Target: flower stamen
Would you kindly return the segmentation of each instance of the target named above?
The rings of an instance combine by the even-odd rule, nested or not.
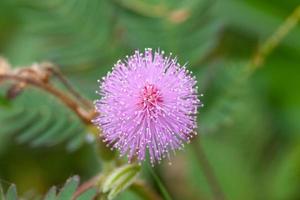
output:
[[[155,85],[151,84],[148,84],[144,86],[142,90],[140,99],[139,100],[138,105],[144,110],[152,110],[156,108],[158,104],[163,102],[163,99],[161,94],[159,90]]]

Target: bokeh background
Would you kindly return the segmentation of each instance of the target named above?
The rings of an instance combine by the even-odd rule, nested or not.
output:
[[[224,193],[229,200],[265,199],[292,200],[300,199],[300,69],[300,26],[295,26],[266,59],[264,63],[251,74],[245,73],[246,69],[258,48],[278,28],[300,3],[298,0],[153,0],[0,0],[0,54],[15,66],[28,66],[34,62],[49,61],[57,64],[78,90],[92,100],[96,98],[97,80],[106,74],[117,60],[131,53],[136,49],[143,49],[147,47],[158,48],[177,55],[181,64],[187,63],[198,79],[199,90],[204,94],[203,101],[206,106],[199,111],[199,135],[182,151],[173,156],[171,167],[167,162],[154,167],[173,199],[212,199],[212,191],[204,178],[197,145],[201,144],[213,168]],[[51,185],[62,185],[67,178],[74,174],[80,175],[83,182],[101,170],[101,162],[95,152],[94,142],[88,136],[88,131],[72,113],[52,97],[35,89],[29,89],[10,102],[4,100],[6,86],[0,86],[0,184],[6,188],[11,182],[16,183],[19,193],[27,198],[45,193]],[[140,199],[129,191],[125,191],[118,199]],[[154,188],[158,188],[146,169],[143,175]]]

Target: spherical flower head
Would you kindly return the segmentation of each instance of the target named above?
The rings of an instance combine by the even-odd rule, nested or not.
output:
[[[146,49],[144,53],[137,52],[123,61],[118,61],[111,72],[101,81],[99,94],[102,99],[95,101],[95,106],[96,110],[99,114],[92,122],[102,130],[103,141],[112,148],[118,149],[122,157],[126,153],[130,162],[134,157],[140,161],[146,160],[147,151],[150,156],[150,160],[152,164],[160,161],[165,157],[170,158],[170,151],[175,152],[176,149],[181,149],[195,134],[194,130],[197,128],[197,109],[201,104],[198,98],[196,80],[186,68],[179,65],[176,59],[172,58],[172,55],[165,57],[163,52],[157,51],[153,53],[151,49]]]

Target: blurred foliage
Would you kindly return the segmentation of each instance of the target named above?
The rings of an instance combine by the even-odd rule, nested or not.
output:
[[[50,0],[0,0],[0,54],[17,66],[25,66],[34,62],[48,60],[59,65],[64,73],[81,93],[94,100],[97,87],[96,80],[109,71],[115,62],[136,49],[143,49],[147,47],[158,48],[178,56],[180,63],[188,62],[189,67],[197,77],[200,91],[204,94],[203,100],[205,107],[200,110],[199,120],[200,134],[187,148],[172,158],[172,166],[165,163],[155,168],[173,199],[212,199],[211,191],[205,180],[195,145],[201,142],[213,167],[227,198],[232,200],[249,199],[284,199],[291,200],[300,198],[300,122],[299,64],[300,60],[300,26],[295,27],[268,58],[262,67],[249,77],[244,70],[260,43],[266,40],[295,8],[299,4],[299,0],[274,1],[258,0],[89,0]],[[22,197],[31,192],[43,196],[51,185],[61,185],[65,179],[74,174],[79,174],[83,182],[96,174],[102,166],[97,157],[93,140],[87,136],[88,131],[75,115],[54,98],[35,89],[26,90],[10,102],[5,97],[5,87],[0,88],[0,183],[7,187],[11,182],[15,182]],[[125,191],[116,199],[140,199],[130,191]],[[158,190],[160,189],[146,169],[142,175]]]
[[[56,194],[57,190],[55,186],[52,187],[47,193],[44,198],[44,200],[69,200],[75,197],[75,191],[79,184],[79,177],[75,176],[66,181],[65,185],[61,188],[58,194]],[[19,199],[16,186],[13,183],[8,189],[6,193],[5,194],[2,188],[0,188],[0,194],[1,200],[15,200]],[[79,200],[84,200],[91,199],[96,196],[96,190],[95,188],[91,188],[79,194],[77,194],[76,197]],[[30,197],[36,199],[39,197],[33,196],[35,197]]]
[[[52,146],[65,140],[69,139],[68,143],[65,147],[69,150],[77,149],[85,140],[85,136],[86,132],[84,126],[74,114],[58,103],[57,103],[55,99],[44,93],[39,92],[35,91],[28,91],[16,98],[11,106],[2,108],[3,112],[0,113],[1,134],[6,135],[11,134],[9,133],[17,134],[16,141],[21,143],[28,142],[32,147],[41,146]],[[11,126],[12,122],[16,125]],[[33,97],[34,101],[30,101]]]

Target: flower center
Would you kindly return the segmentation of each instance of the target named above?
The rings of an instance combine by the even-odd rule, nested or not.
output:
[[[149,109],[151,110],[156,107],[158,103],[162,103],[163,102],[161,94],[159,90],[152,84],[147,84],[147,85],[143,87],[139,104],[143,109]]]

